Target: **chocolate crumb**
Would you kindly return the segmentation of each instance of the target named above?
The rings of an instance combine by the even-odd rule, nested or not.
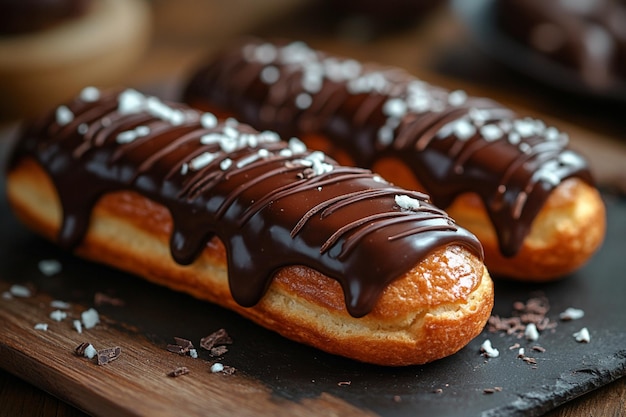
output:
[[[108,348],[97,351],[97,361],[98,365],[103,365],[115,360],[120,356],[121,352],[121,347],[117,346],[116,347]]]
[[[483,388],[483,393],[488,394],[492,394],[496,392],[497,391],[493,388],[485,388],[484,390]]]
[[[168,373],[168,376],[173,377],[177,377],[188,374],[190,372],[188,368],[183,366],[182,367],[178,367]]]
[[[525,362],[534,365],[538,364],[537,363],[536,359],[531,357],[525,356],[523,356],[522,359]]]
[[[433,392],[433,393],[437,394],[441,394],[443,391],[443,389],[441,388],[436,388],[438,389],[434,389]]]
[[[94,304],[97,306],[108,305],[118,307],[124,306],[125,304],[124,300],[110,296],[101,292],[96,292],[94,295]]]
[[[218,345],[233,344],[232,340],[228,334],[227,334],[226,330],[222,328],[205,337],[200,340],[200,346],[206,350],[211,351],[212,348]]]
[[[401,402],[402,399],[401,398],[399,395],[394,395],[393,397],[393,401],[396,402]]]
[[[341,381],[336,384],[339,386],[349,386],[351,385],[351,381]]]
[[[543,353],[547,350],[546,349],[540,346],[536,345],[532,347],[533,350],[539,352]]]

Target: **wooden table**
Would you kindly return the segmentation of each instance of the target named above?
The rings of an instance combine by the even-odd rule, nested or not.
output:
[[[265,7],[252,6],[255,2],[242,6],[245,0],[233,0],[229,2],[189,0],[180,1],[154,0],[154,35],[152,45],[136,70],[121,81],[128,85],[174,94],[187,74],[202,57],[216,50],[228,39],[241,33],[278,35],[306,40],[314,46],[364,60],[374,60],[404,67],[425,80],[443,85],[451,89],[462,88],[471,94],[490,96],[516,109],[550,120],[571,134],[574,146],[584,151],[588,156],[597,179],[602,186],[626,192],[626,171],[622,168],[626,157],[625,125],[614,108],[595,105],[591,108],[583,102],[570,100],[564,95],[518,75],[487,59],[472,46],[463,27],[448,7],[444,6],[402,30],[373,37],[355,20],[340,23],[316,20],[317,15],[304,0],[278,0],[264,3]],[[10,374],[0,370],[0,414],[9,416],[82,416],[82,412]],[[547,414],[551,417],[582,416],[621,416],[626,414],[626,377],[570,402]],[[348,28],[361,28],[349,32]]]

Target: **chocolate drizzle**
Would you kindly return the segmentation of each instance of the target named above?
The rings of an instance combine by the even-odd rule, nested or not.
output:
[[[371,168],[379,158],[391,156],[401,161],[410,169],[437,206],[447,208],[460,193],[473,192],[480,196],[497,233],[502,255],[513,256],[519,251],[534,219],[552,190],[567,177],[578,177],[588,182],[593,181],[583,158],[567,148],[567,135],[534,119],[519,117],[509,110],[488,99],[468,97],[463,91],[448,91],[425,83],[399,69],[379,66],[331,56],[311,49],[301,42],[273,44],[256,39],[227,51],[219,58],[195,74],[184,92],[184,100],[198,107],[224,109],[257,128],[275,130],[284,135],[322,134],[349,153],[359,167]]]
[[[430,204],[425,194],[407,191],[389,184],[368,170],[340,166],[320,152],[310,152],[299,140],[281,141],[275,133],[257,131],[232,119],[220,121],[211,113],[202,113],[178,104],[167,104],[132,90],[117,93],[86,89],[80,96],[32,125],[24,132],[13,156],[13,165],[25,156],[34,157],[49,174],[58,192],[63,212],[62,226],[58,236],[59,243],[69,249],[79,245],[88,230],[92,208],[104,193],[116,191],[134,191],[168,208],[173,221],[170,245],[173,259],[182,265],[193,262],[211,238],[215,235],[225,244],[230,287],[234,299],[243,306],[252,306],[262,297],[276,271],[287,265],[305,265],[336,279],[343,288],[348,312],[357,318],[370,312],[385,286],[409,270],[434,249],[450,244],[463,245],[482,257],[482,248],[474,236],[456,225],[443,211]]]

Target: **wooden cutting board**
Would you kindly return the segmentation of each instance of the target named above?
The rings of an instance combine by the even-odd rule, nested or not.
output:
[[[148,283],[136,277],[73,257],[26,230],[13,216],[0,189],[0,294],[6,293],[15,284],[33,286],[32,297],[0,297],[0,367],[45,390],[94,416],[176,415],[309,416],[431,416],[519,416],[538,415],[626,374],[626,311],[623,307],[626,282],[622,277],[626,267],[622,244],[626,231],[626,200],[606,194],[609,228],[605,246],[587,267],[561,282],[545,285],[526,285],[497,281],[494,314],[510,317],[513,303],[542,294],[550,303],[549,319],[557,325],[552,332],[547,330],[533,345],[514,336],[486,330],[459,353],[426,366],[387,368],[366,365],[332,356],[283,338],[221,308]],[[84,341],[99,349],[120,346],[120,358],[103,366],[74,354],[74,349]],[[234,341],[219,359],[198,347],[201,338],[223,327]],[[100,313],[101,323],[79,335],[71,324],[84,310],[93,307]],[[198,348],[199,359],[168,352],[167,347],[177,337],[188,339]],[[60,322],[50,319],[53,299],[69,302],[68,317]],[[584,309],[585,318],[569,322],[559,321],[558,314],[569,306]],[[480,345],[488,338],[502,354],[489,360],[480,355]],[[49,277],[39,269],[39,261],[54,260],[62,269]],[[572,334],[586,326],[593,337],[590,343],[576,343]],[[124,305],[95,305],[98,292],[122,301]],[[234,374],[211,373],[211,364],[216,361],[235,369]],[[516,344],[525,347],[535,364],[518,359]],[[174,378],[167,375],[181,365],[189,369],[189,374]],[[47,331],[34,329],[37,323],[48,323]],[[546,352],[532,351],[532,345],[542,346]],[[4,161],[7,150],[0,148],[0,154]]]

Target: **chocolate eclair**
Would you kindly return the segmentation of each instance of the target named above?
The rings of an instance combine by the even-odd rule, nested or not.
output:
[[[567,134],[537,119],[521,116],[490,99],[471,97],[461,90],[451,91],[425,83],[401,69],[334,56],[313,49],[301,42],[272,43],[261,39],[247,39],[227,49],[195,72],[184,90],[183,99],[196,107],[236,117],[260,129],[273,129],[284,135],[297,135],[312,148],[320,149],[344,163],[372,169],[400,186],[423,191],[431,195],[434,204],[445,209],[462,225],[477,235],[485,249],[487,265],[492,273],[524,280],[547,280],[561,277],[583,265],[600,245],[604,235],[604,206],[584,158],[569,148]]]
[[[354,359],[386,365],[425,363],[455,353],[480,332],[489,315],[493,300],[493,287],[482,260],[482,248],[475,236],[458,225],[442,210],[432,205],[425,194],[396,187],[367,169],[342,166],[319,151],[312,151],[296,138],[284,141],[274,132],[256,130],[231,118],[219,120],[215,115],[132,91],[101,91],[92,87],[84,89],[76,98],[26,126],[15,147],[8,172],[8,196],[17,215],[33,229],[75,253],[140,275],[150,280],[233,309],[251,319],[290,338]]]

